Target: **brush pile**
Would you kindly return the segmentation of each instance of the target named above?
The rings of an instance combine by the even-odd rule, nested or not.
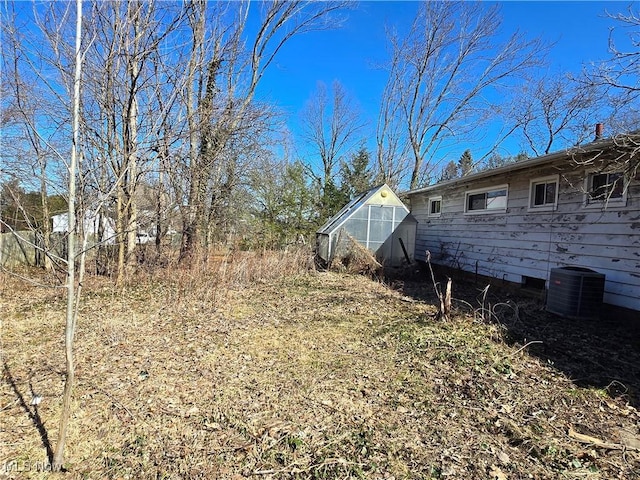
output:
[[[342,229],[338,237],[334,256],[330,266],[330,270],[338,272],[365,275],[372,278],[379,278],[382,272],[383,267],[377,260],[370,250],[361,245],[358,241]]]

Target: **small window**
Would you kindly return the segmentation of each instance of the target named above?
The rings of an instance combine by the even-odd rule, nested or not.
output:
[[[435,217],[441,216],[442,197],[432,197],[434,198],[429,198],[428,209],[428,216]]]
[[[557,207],[558,191],[558,176],[552,176],[543,178],[535,179],[531,181],[529,206],[530,210],[543,211],[553,210]]]
[[[626,198],[624,185],[625,181],[624,176],[621,172],[614,172],[612,173],[592,173],[587,176],[587,186],[586,204],[599,206],[610,203],[615,204],[625,204]]]
[[[466,194],[465,209],[465,213],[476,213],[487,212],[506,211],[507,203],[507,186],[502,186],[497,188],[488,189],[469,192]]]

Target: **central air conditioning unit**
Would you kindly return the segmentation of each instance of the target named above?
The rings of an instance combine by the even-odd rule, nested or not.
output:
[[[565,317],[577,319],[584,319],[599,318],[602,309],[605,279],[605,275],[584,267],[561,267],[551,269],[546,304],[546,311]]]

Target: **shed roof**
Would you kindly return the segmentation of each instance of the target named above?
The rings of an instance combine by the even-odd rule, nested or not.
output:
[[[376,205],[385,205],[403,207],[408,213],[409,210],[388,185],[385,183],[357,195],[338,212],[325,223],[321,228],[317,230],[317,234],[326,234],[331,232],[349,218],[351,214],[362,206],[371,204]]]

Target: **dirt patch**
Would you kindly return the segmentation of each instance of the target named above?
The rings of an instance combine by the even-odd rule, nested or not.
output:
[[[434,322],[435,309],[421,283],[389,286],[362,277],[329,273],[311,273],[237,284],[232,288],[209,288],[206,277],[188,284],[167,279],[142,281],[121,291],[94,277],[87,282],[77,337],[78,384],[68,442],[66,478],[477,478],[481,479],[634,478],[640,473],[638,415],[630,394],[578,382],[534,349],[504,322],[482,321],[462,304],[454,321]],[[46,445],[56,438],[63,382],[63,299],[59,290],[36,287],[13,277],[1,276],[3,380],[0,396],[3,473],[10,478],[40,478],[37,467],[46,462]],[[31,404],[35,394],[43,398],[37,406]]]

